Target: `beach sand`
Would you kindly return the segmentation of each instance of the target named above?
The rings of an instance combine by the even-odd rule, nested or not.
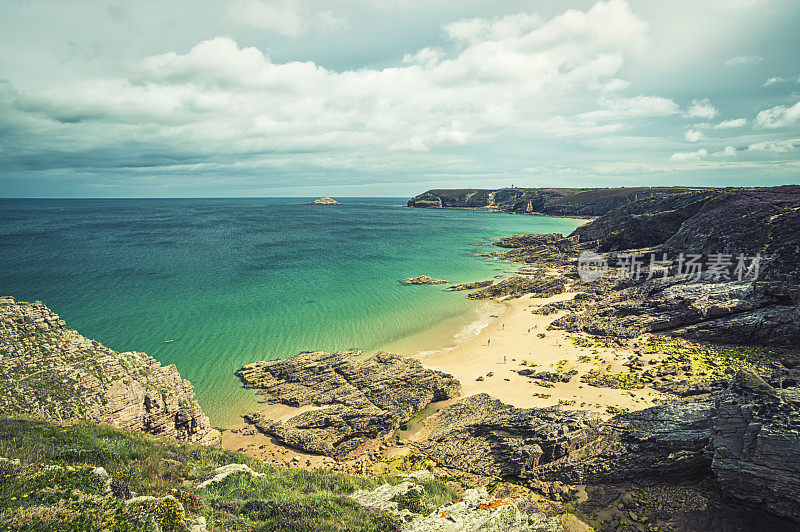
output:
[[[580,376],[599,365],[577,360],[579,356],[600,357],[605,368],[611,367],[610,372],[620,373],[629,371],[623,364],[634,352],[629,348],[590,348],[574,346],[570,338],[585,336],[547,329],[548,325],[566,312],[544,316],[531,313],[532,308],[543,304],[572,298],[575,293],[564,293],[548,298],[533,298],[526,296],[503,303],[503,311],[473,339],[419,358],[424,366],[452,374],[461,382],[463,397],[479,393],[486,393],[507,403],[522,408],[551,406],[563,400],[576,402],[568,408],[596,409],[604,414],[607,406],[634,410],[652,406],[652,399],[661,395],[648,387],[637,390],[598,388],[580,382]],[[539,371],[556,371],[561,360],[561,373],[574,369],[579,372],[567,383],[555,383],[551,389],[535,385],[532,379],[518,374],[517,370],[529,368]],[[536,397],[534,393],[550,394],[551,398]],[[640,355],[645,362],[649,360],[647,355]]]
[[[543,304],[572,298],[575,293],[564,293],[548,298],[533,298],[526,296],[516,299],[490,303],[491,316],[484,310],[479,321],[465,325],[471,331],[470,338],[458,343],[454,337],[450,323],[447,335],[441,330],[430,331],[412,342],[414,352],[401,349],[401,354],[416,356],[425,367],[454,375],[463,384],[460,398],[434,403],[416,415],[398,435],[401,440],[418,441],[426,436],[440,409],[467,396],[479,393],[486,393],[516,407],[550,407],[562,403],[562,407],[594,411],[604,417],[610,417],[616,409],[636,410],[654,406],[663,396],[649,387],[633,390],[594,387],[581,382],[580,376],[595,368],[601,367],[611,373],[626,373],[628,368],[623,365],[634,352],[637,340],[633,340],[623,347],[582,347],[574,345],[570,338],[582,335],[547,330],[548,325],[565,312],[545,315],[531,313],[533,309]],[[272,438],[260,433],[252,426],[243,422],[223,433],[223,446],[272,463],[310,468],[335,467],[332,459],[300,452],[280,445]],[[573,369],[579,372],[567,383],[553,383],[552,387],[542,387],[529,377],[519,375],[517,371],[526,368],[538,371],[567,372]],[[296,408],[280,405],[263,405],[258,407],[275,420],[285,420],[309,408]],[[408,447],[390,444],[381,453],[385,458],[407,453]],[[643,353],[638,355],[646,365],[652,357]],[[439,345],[425,345],[424,338],[435,339]],[[357,460],[341,466],[352,471]],[[592,362],[579,362],[579,356],[590,357]]]

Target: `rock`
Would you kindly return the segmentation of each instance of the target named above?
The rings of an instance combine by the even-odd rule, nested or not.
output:
[[[220,482],[230,476],[236,474],[246,474],[255,477],[261,477],[265,474],[254,471],[248,466],[246,464],[232,463],[216,468],[213,477],[198,484],[197,488],[200,489],[205,488],[214,483]]]
[[[486,476],[525,476],[528,471],[566,455],[572,450],[583,446],[597,437],[601,419],[595,414],[583,411],[563,410],[559,407],[519,409],[505,404],[484,393],[469,397],[442,410],[427,440],[421,443],[421,447],[432,459],[442,465]]]
[[[723,340],[729,343],[779,345],[790,345],[800,334],[800,309],[795,305],[775,304],[782,298],[772,292],[774,286],[744,281],[715,282],[707,281],[692,282],[676,277],[652,279],[631,287],[611,292],[590,305],[581,313],[570,314],[552,322],[551,327],[603,336],[617,336],[631,338],[650,332],[668,333],[677,336],[703,341]]]
[[[712,428],[712,443],[714,454],[711,466],[721,489],[735,498],[764,507],[772,513],[800,521],[800,411],[797,405],[785,401],[780,397],[780,393],[755,374],[744,369],[735,376],[728,391],[718,396]]]
[[[563,373],[544,371],[537,372],[537,371],[530,369],[524,369],[516,371],[519,375],[531,378],[541,379],[546,381],[555,383],[560,382],[566,383],[570,381],[573,375],[577,373],[575,370],[569,372]]]
[[[426,275],[422,275],[420,276],[414,277],[401,280],[400,283],[406,285],[436,284],[445,284],[448,282],[445,280],[432,278]]]
[[[592,483],[608,483],[649,478],[684,480],[703,477],[709,474],[712,453],[710,444],[711,430],[711,419],[714,409],[713,401],[675,405],[662,405],[638,411],[617,415],[597,428],[600,435],[583,448],[575,449],[560,459],[529,471],[531,477],[547,481],[561,481],[573,484]]]
[[[324,197],[305,204],[308,205],[341,205],[343,204],[331,198],[327,197]]]
[[[198,443],[217,445],[222,441],[219,431],[213,428],[194,397],[193,387],[189,381],[182,379],[174,365],[164,367],[146,354],[137,352],[116,352],[84,337],[75,331],[67,328],[62,320],[42,303],[15,302],[10,298],[2,298],[12,302],[0,305],[0,352],[6,353],[0,359],[0,413],[11,415],[23,413],[56,420],[82,419]]]
[[[261,431],[297,448],[338,458],[357,454],[368,447],[377,444],[429,403],[456,397],[460,392],[460,383],[451,375],[423,368],[419,361],[387,353],[379,353],[368,359],[354,358],[361,351],[348,351],[330,354],[319,352],[301,354],[289,359],[249,364],[236,372],[248,387],[259,388],[266,402],[300,406],[312,404],[322,407],[298,415],[285,422],[275,422],[257,411],[246,416]]]
[[[448,291],[455,291],[472,290],[489,286],[490,286],[495,282],[492,280],[482,281],[474,282],[470,283],[458,284],[451,286],[446,289]]]
[[[349,497],[360,504],[389,513],[405,521],[402,529],[406,532],[459,532],[463,531],[526,532],[562,532],[563,528],[556,517],[547,517],[541,513],[528,513],[520,510],[528,505],[524,498],[496,498],[488,494],[485,488],[467,489],[459,500],[441,506],[426,516],[413,513],[407,509],[400,509],[397,502],[393,499],[412,490],[422,490],[415,482],[406,481],[396,485],[384,484],[372,490],[357,490]]]
[[[535,278],[520,276],[515,276],[501,281],[495,284],[469,294],[469,299],[484,299],[504,297],[514,298],[531,293],[534,297],[547,297],[564,292],[565,283],[564,279],[559,277],[549,277]]]
[[[662,332],[696,340],[792,347],[800,336],[800,269],[800,234],[795,230],[800,224],[800,185],[765,188],[703,190],[635,202],[610,212],[572,233],[584,245],[601,251],[619,251],[649,247],[639,258],[647,271],[650,256],[672,261],[665,278],[620,283],[621,290],[605,293],[581,315],[565,317],[554,325],[571,330],[632,337],[643,332]],[[680,255],[700,255],[706,273],[698,279],[687,279],[677,269]],[[734,273],[739,254],[748,257],[761,257],[758,275],[739,280]],[[733,263],[725,274],[733,278],[717,277],[708,273],[708,264],[716,253],[726,255]]]

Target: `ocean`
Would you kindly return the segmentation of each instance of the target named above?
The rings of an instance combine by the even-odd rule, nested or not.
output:
[[[234,371],[248,362],[288,357],[302,351],[359,348],[371,353],[386,346],[404,345],[403,338],[420,338],[422,331],[437,330],[453,341],[469,337],[479,326],[487,304],[468,300],[465,292],[444,292],[445,285],[402,286],[397,280],[424,274],[454,282],[466,282],[504,276],[516,266],[478,256],[496,249],[486,246],[499,237],[519,233],[572,232],[580,220],[462,210],[407,209],[402,198],[339,198],[341,206],[304,206],[311,198],[254,198],[250,199],[109,199],[73,200],[0,199],[0,294],[28,301],[41,300],[80,333],[118,351],[144,351],[164,364],[176,364],[182,376],[192,381],[201,406],[217,426],[230,426],[254,403],[254,392],[243,389]]]

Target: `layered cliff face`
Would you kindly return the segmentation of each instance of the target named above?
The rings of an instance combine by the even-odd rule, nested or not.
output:
[[[16,302],[11,297],[0,298],[0,413],[9,415],[23,413],[57,420],[80,419],[198,443],[215,445],[220,442],[220,432],[214,429],[196,401],[191,383],[182,379],[174,365],[164,367],[144,353],[132,352],[118,353],[67,328],[65,322],[41,303]]]
[[[652,198],[619,208],[578,229],[570,236],[578,238],[581,247],[609,253],[611,262],[626,250],[637,249],[641,254],[641,262],[647,267],[650,255],[673,262],[666,277],[659,274],[648,280],[646,275],[599,298],[582,313],[565,316],[553,325],[567,330],[630,337],[646,332],[663,332],[699,340],[795,347],[800,339],[800,252],[800,185],[756,189],[729,189],[710,192],[693,192],[660,198]],[[688,276],[677,270],[680,255],[700,255],[705,273],[699,276]],[[747,267],[753,267],[753,257],[759,257],[758,270],[739,278],[734,274],[740,254],[748,259]],[[710,274],[709,266],[714,256],[725,256],[729,262],[725,275]]]
[[[513,213],[537,213],[561,216],[600,216],[614,209],[642,199],[674,194],[698,189],[675,187],[636,187],[630,188],[590,189],[544,188],[461,189],[433,189],[417,196],[408,201],[409,207],[436,208],[466,208],[485,209]]]

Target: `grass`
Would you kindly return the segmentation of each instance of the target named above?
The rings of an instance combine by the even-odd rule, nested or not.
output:
[[[101,530],[120,531],[153,530],[156,524],[164,531],[186,531],[186,523],[205,517],[209,531],[234,530],[270,531],[321,530],[377,531],[398,529],[399,523],[392,516],[358,505],[347,496],[357,489],[372,489],[384,483],[394,484],[403,481],[398,477],[349,475],[343,473],[271,467],[238,453],[84,423],[62,425],[26,417],[0,417],[0,456],[21,461],[19,465],[0,460],[0,528],[32,531]],[[264,476],[234,475],[203,489],[195,488],[201,481],[212,477],[215,468],[232,463],[244,463]],[[440,482],[423,483],[420,505],[434,508],[452,499],[455,493]],[[156,499],[133,504],[123,501],[129,495],[150,495]],[[105,479],[94,472],[96,467],[103,467],[110,477]]]

